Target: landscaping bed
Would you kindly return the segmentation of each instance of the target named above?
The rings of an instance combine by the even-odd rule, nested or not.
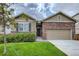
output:
[[[5,36],[6,38],[7,43],[11,43],[12,41],[12,43],[21,42],[34,42],[36,38],[36,37],[35,33],[30,32],[26,32],[24,33],[20,33],[8,34]],[[4,38],[4,35],[0,35],[0,43],[4,43],[3,36]]]
[[[23,42],[19,43],[7,43],[7,54],[5,55],[10,56],[66,56],[66,54],[65,54],[53,45],[49,42]],[[0,44],[0,55],[3,55],[3,44]]]

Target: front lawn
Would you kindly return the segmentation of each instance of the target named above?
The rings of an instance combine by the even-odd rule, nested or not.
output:
[[[8,43],[7,46],[7,56],[64,56],[67,54],[65,54],[61,51],[58,49],[53,45],[49,42],[23,42],[21,43]],[[2,54],[3,52],[3,44],[0,44],[0,55],[4,55]]]

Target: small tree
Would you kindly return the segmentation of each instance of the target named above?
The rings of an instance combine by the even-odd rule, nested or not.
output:
[[[6,34],[6,30],[5,32],[6,28],[7,22],[11,23],[15,20],[11,17],[11,12],[15,10],[11,9],[8,8],[13,4],[7,3],[0,3],[0,13],[1,13],[0,17],[1,15],[0,19],[2,26],[3,24],[4,36],[4,49],[3,54],[6,55],[7,50],[6,43],[7,45]]]

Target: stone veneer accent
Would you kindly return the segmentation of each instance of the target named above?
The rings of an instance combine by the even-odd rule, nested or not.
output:
[[[75,22],[43,22],[42,25],[42,36],[45,40],[46,38],[46,30],[54,30],[52,29],[57,30],[57,29],[60,30],[58,29],[63,30],[69,29],[72,30],[72,38],[74,38],[75,30]]]

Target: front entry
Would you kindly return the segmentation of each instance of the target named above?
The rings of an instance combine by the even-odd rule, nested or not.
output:
[[[37,36],[41,37],[42,35],[42,23],[38,23],[36,24],[37,32]]]

